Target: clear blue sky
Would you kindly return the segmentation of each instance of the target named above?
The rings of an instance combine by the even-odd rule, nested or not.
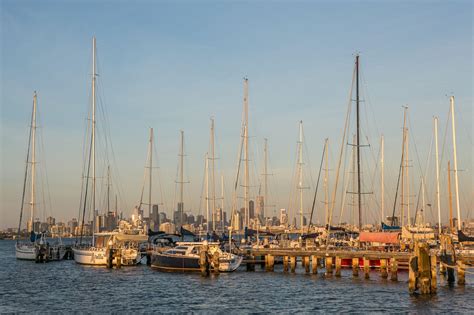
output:
[[[271,187],[273,203],[279,208],[288,208],[292,174],[294,169],[298,120],[304,120],[309,164],[315,178],[324,139],[330,137],[333,176],[351,81],[354,53],[360,51],[366,101],[364,105],[365,132],[373,147],[365,154],[377,156],[380,133],[386,136],[387,199],[392,201],[400,153],[402,105],[409,104],[413,135],[423,169],[426,165],[431,136],[433,115],[440,115],[440,139],[446,127],[450,92],[456,95],[459,161],[463,215],[473,217],[473,114],[472,105],[473,7],[471,1],[350,1],[307,2],[273,1],[17,1],[1,0],[1,213],[0,228],[17,225],[33,89],[38,91],[47,168],[54,216],[62,220],[78,216],[83,137],[90,93],[91,39],[94,34],[97,38],[101,94],[106,103],[122,189],[120,206],[127,215],[139,198],[147,143],[148,127],[155,127],[164,198],[169,215],[174,198],[179,132],[185,130],[189,184],[186,203],[197,214],[203,174],[204,156],[208,146],[209,117],[214,116],[216,120],[218,168],[226,177],[226,197],[229,203],[239,141],[242,95],[242,78],[248,75],[250,88],[250,119],[255,176],[260,174],[263,138],[269,138],[272,172]],[[434,204],[432,161],[427,174],[430,201]],[[452,158],[450,136],[448,132],[443,163]],[[413,186],[419,187],[418,161],[414,157]],[[377,209],[368,209],[366,222],[377,221]],[[444,185],[442,189],[444,209],[446,189]],[[444,183],[446,165],[441,166]]]

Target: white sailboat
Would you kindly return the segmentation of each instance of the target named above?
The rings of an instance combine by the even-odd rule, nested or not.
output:
[[[44,232],[35,230],[34,218],[37,211],[36,206],[36,149],[37,109],[37,94],[35,90],[33,97],[33,105],[27,156],[24,181],[20,215],[18,230],[18,239],[15,245],[16,259],[27,260],[45,261],[52,260],[59,260],[63,258],[65,254],[65,247],[60,243],[51,245],[46,241]],[[30,213],[30,217],[27,225],[27,229],[30,234],[29,239],[20,242],[21,227],[24,207],[26,187],[27,185],[28,171],[30,171]]]
[[[20,235],[21,225],[23,212],[25,193],[28,170],[28,166],[31,165],[31,180],[30,213],[30,218],[28,222],[28,231],[33,233],[32,234],[29,241],[21,242],[17,241],[15,246],[16,256],[17,259],[31,260],[35,260],[37,252],[36,245],[36,235],[34,229],[35,199],[35,179],[36,171],[35,173],[36,159],[36,120],[37,98],[36,90],[33,96],[33,108],[30,129],[30,137],[28,147],[27,162],[26,166],[23,191],[18,232],[18,238]],[[30,159],[30,148],[31,150],[31,162]],[[41,242],[43,239],[41,236]]]
[[[92,48],[93,52],[92,71],[92,88],[91,135],[90,158],[88,168],[92,170],[92,188],[90,205],[94,212],[92,244],[82,244],[82,235],[80,243],[73,248],[75,262],[80,264],[105,266],[118,265],[135,265],[140,263],[142,256],[139,248],[139,244],[147,241],[149,237],[142,231],[134,230],[129,226],[124,224],[118,229],[110,232],[102,232],[96,231],[95,213],[96,207],[96,75],[96,40],[93,36]],[[84,219],[87,202],[88,201],[84,200],[82,217],[81,234],[84,230]],[[87,192],[83,199],[87,197]]]

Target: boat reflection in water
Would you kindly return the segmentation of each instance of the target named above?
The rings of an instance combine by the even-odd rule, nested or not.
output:
[[[222,251],[219,246],[219,242],[178,242],[176,247],[171,248],[163,252],[154,251],[151,257],[151,267],[162,271],[179,272],[200,272],[200,258],[203,251],[205,251],[211,262],[211,269],[217,268],[214,266],[218,263],[218,270],[221,272],[231,272],[236,270],[240,265],[242,261],[242,257],[234,254]]]

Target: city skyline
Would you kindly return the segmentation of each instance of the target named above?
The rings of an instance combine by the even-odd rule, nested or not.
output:
[[[295,210],[289,207],[299,121],[303,119],[308,150],[308,161],[314,178],[317,173],[325,137],[330,139],[332,169],[336,165],[347,104],[355,53],[360,51],[366,104],[365,131],[374,151],[366,153],[366,164],[372,154],[377,155],[380,135],[384,134],[386,142],[387,200],[392,202],[400,153],[403,106],[408,103],[416,147],[412,147],[414,168],[414,191],[418,189],[419,168],[426,168],[432,130],[432,116],[440,116],[440,145],[443,149],[442,184],[443,204],[446,208],[445,163],[452,157],[448,116],[450,94],[456,95],[456,111],[462,212],[464,219],[472,218],[473,199],[472,88],[471,11],[447,4],[404,4],[414,12],[404,12],[405,28],[395,30],[390,26],[400,23],[390,4],[370,5],[368,12],[358,8],[363,16],[386,28],[386,36],[378,35],[378,30],[360,26],[372,40],[354,39],[361,30],[346,29],[354,20],[347,8],[337,20],[326,20],[322,11],[336,9],[327,3],[317,3],[321,11],[306,12],[313,5],[303,2],[287,11],[283,3],[263,4],[256,4],[245,25],[239,24],[239,13],[251,4],[233,3],[234,12],[219,5],[201,7],[190,4],[142,3],[131,10],[143,15],[150,25],[146,30],[149,41],[133,37],[140,29],[134,27],[135,18],[127,10],[128,5],[114,7],[99,3],[100,21],[82,8],[70,16],[76,5],[51,1],[43,7],[17,5],[12,1],[3,1],[2,6],[2,47],[10,47],[2,50],[2,180],[1,229],[17,225],[19,211],[32,93],[37,89],[45,153],[53,210],[49,215],[62,219],[77,217],[81,185],[82,147],[90,94],[91,37],[97,37],[101,97],[107,109],[110,129],[122,190],[119,203],[122,212],[128,216],[138,201],[146,155],[149,127],[154,127],[164,200],[156,189],[153,203],[163,202],[169,218],[176,207],[175,186],[179,147],[179,131],[184,129],[186,140],[186,171],[190,184],[186,185],[185,209],[198,214],[205,153],[208,149],[210,116],[215,118],[216,136],[217,173],[225,175],[226,199],[228,217],[237,162],[243,94],[242,77],[249,77],[250,132],[252,147],[253,177],[252,200],[256,198],[262,166],[263,138],[269,138],[271,185],[270,203],[275,204],[276,212],[287,207],[292,223]],[[124,36],[117,36],[106,22],[114,21],[117,14],[125,22],[118,26]],[[166,14],[185,8],[180,24],[166,19]],[[313,18],[332,29],[331,36],[312,24]],[[394,51],[400,42],[413,48],[413,53]],[[374,221],[379,209],[368,209],[368,223]],[[311,203],[314,185],[307,194],[306,209]],[[60,22],[70,25],[68,29],[56,30]],[[81,29],[82,17],[91,23]],[[103,187],[105,174],[103,169],[99,176]],[[455,17],[448,12],[456,12],[456,24],[448,23]],[[153,12],[164,19],[156,23]],[[201,24],[204,17],[210,18],[207,26]],[[378,48],[377,39],[387,41]],[[282,25],[272,23],[273,19],[282,20]],[[442,64],[443,58],[450,58],[450,63]],[[425,175],[433,180],[430,168]],[[434,203],[430,184],[430,202]],[[189,35],[196,29],[196,38]],[[319,222],[325,216],[319,212]],[[298,25],[290,24],[298,18]],[[37,54],[31,58],[32,48]],[[446,141],[442,142],[447,127]],[[444,210],[443,221],[448,217]]]

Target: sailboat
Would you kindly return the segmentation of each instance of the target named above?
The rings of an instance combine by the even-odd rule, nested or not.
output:
[[[143,233],[134,233],[127,224],[118,230],[103,232],[97,231],[96,216],[96,131],[96,37],[92,38],[92,49],[93,53],[92,64],[92,110],[90,147],[85,188],[81,228],[81,235],[79,243],[73,249],[75,262],[80,264],[95,265],[105,265],[110,266],[115,265],[119,266],[124,265],[133,265],[138,264],[141,260],[141,254],[138,248],[134,244],[147,241],[147,236]],[[87,203],[89,172],[90,168],[92,171],[92,183],[91,200],[90,205],[93,210],[93,220],[92,245],[82,244],[82,236],[84,229],[84,220]]]
[[[45,231],[36,231],[34,221],[36,210],[36,183],[35,179],[36,175],[36,135],[37,123],[36,119],[37,115],[37,94],[35,90],[33,97],[33,105],[28,146],[24,180],[20,214],[17,236],[17,241],[15,245],[16,258],[24,260],[46,261],[53,260],[61,260],[64,256],[66,252],[65,248],[60,242],[51,245],[46,240]],[[30,197],[30,217],[27,225],[27,229],[30,234],[29,240],[24,241],[20,241],[21,231],[27,181],[29,171],[31,180]]]

